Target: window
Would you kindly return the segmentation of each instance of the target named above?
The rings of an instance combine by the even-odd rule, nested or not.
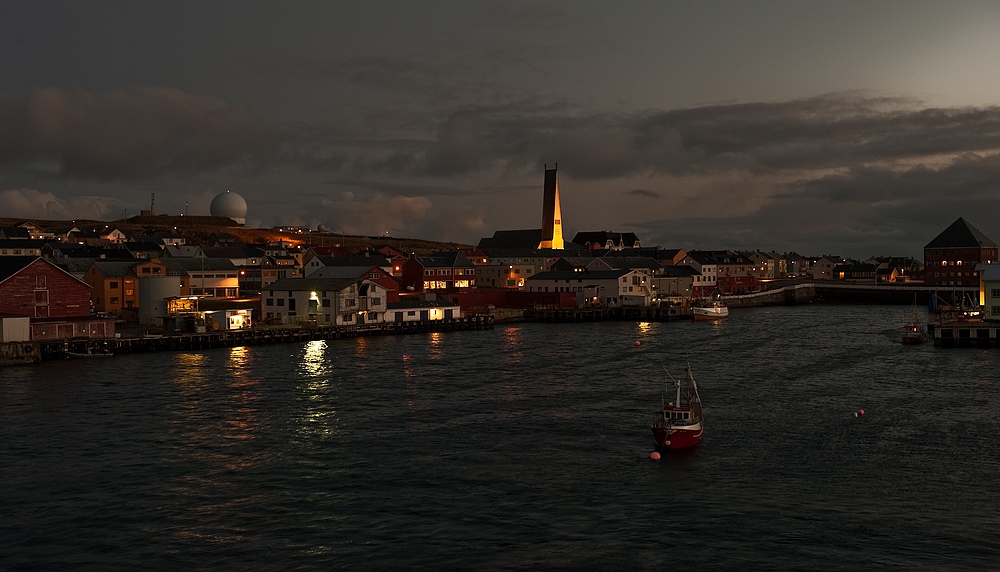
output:
[[[992,289],[991,292],[991,297],[1000,297],[1000,289]]]
[[[37,276],[36,279],[36,287],[42,289],[46,288],[46,277],[44,276]]]
[[[992,306],[991,309],[991,315],[996,316],[1000,316],[1000,306]]]
[[[323,299],[323,304],[321,305],[325,308],[327,308],[331,307],[331,300],[329,299]]]
[[[372,272],[368,274],[369,279],[371,279],[376,280],[381,278],[381,274],[377,272]]]
[[[441,275],[450,275],[451,273],[451,269],[439,269],[438,274]]]
[[[273,306],[274,304],[274,300],[271,298],[267,298],[266,301],[266,306]],[[270,315],[269,316],[270,318]]]
[[[406,315],[409,316],[415,316],[416,314],[416,312],[414,311],[407,311]]]
[[[309,299],[311,300],[308,300],[308,307],[311,308],[317,308],[318,306],[318,300],[313,299]]]
[[[382,302],[380,302],[380,298],[372,298],[371,297],[370,302],[372,305],[378,305]]]
[[[285,300],[280,298],[276,300],[277,306],[282,307],[286,304],[284,304]]]
[[[356,304],[356,300],[354,299],[347,299],[345,305],[349,307],[354,307]]]
[[[151,272],[151,268],[149,267],[143,267],[142,269],[142,273],[145,274],[150,274]]]
[[[125,289],[125,295],[128,296],[133,296],[134,294],[134,289]]]
[[[432,269],[425,269],[424,274],[426,276],[433,276],[434,274],[434,270]]]
[[[117,297],[110,297],[109,303],[112,304],[118,304],[119,302],[119,298]]]
[[[114,281],[110,282],[110,288],[113,289],[117,289],[119,288],[119,284],[117,281]]]

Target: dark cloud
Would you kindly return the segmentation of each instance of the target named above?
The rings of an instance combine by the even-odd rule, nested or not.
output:
[[[382,153],[407,176],[451,176],[468,174],[499,166],[515,168],[537,167],[542,160],[561,161],[567,174],[578,178],[605,179],[654,174],[683,176],[726,173],[775,174],[861,167],[875,163],[933,160],[937,156],[1000,149],[1000,107],[939,109],[920,109],[915,102],[902,99],[869,97],[851,92],[778,103],[726,104],[626,116],[581,113],[566,104],[542,105],[528,100],[500,105],[464,107],[441,120],[428,140],[411,139],[412,147]]]
[[[658,193],[653,191],[642,189],[634,189],[627,192],[628,195],[639,197],[657,199],[662,196]]]
[[[3,131],[17,133],[17,146],[0,141],[0,161],[8,163],[40,162],[49,165],[62,176],[99,179],[133,179],[166,174],[171,175],[207,171],[233,165],[258,163],[268,160],[277,143],[274,133],[246,108],[212,97],[191,95],[172,88],[145,87],[94,93],[79,89],[66,90],[52,87],[33,89],[13,113],[9,102],[0,113]]]

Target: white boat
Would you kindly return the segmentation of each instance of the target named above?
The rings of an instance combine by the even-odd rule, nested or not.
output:
[[[711,297],[700,301],[694,304],[692,308],[692,314],[695,321],[706,321],[719,320],[728,317],[729,310],[722,298],[721,294],[717,293]]]

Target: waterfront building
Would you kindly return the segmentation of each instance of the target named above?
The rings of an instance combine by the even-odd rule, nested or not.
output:
[[[239,298],[239,270],[229,259],[215,258],[165,258],[159,261],[166,267],[167,275],[177,276],[180,280],[181,291],[180,295],[192,295],[219,298]]]
[[[980,280],[976,266],[980,264],[990,264],[998,261],[998,245],[961,217],[924,247],[924,283],[929,286],[979,286]]]
[[[435,253],[431,256],[411,257],[402,266],[402,275],[401,284],[403,291],[412,292],[437,291],[443,292],[464,291],[470,290],[476,287],[476,266],[462,254],[456,251]]]
[[[385,315],[385,321],[396,323],[422,321],[450,320],[462,317],[461,305],[448,300],[435,299],[433,300],[402,300],[388,303]]]
[[[843,260],[837,256],[825,256],[813,261],[811,265],[811,275],[814,280],[834,280],[834,268]]]
[[[19,239],[6,239],[0,238],[0,257],[13,256],[13,257],[30,256],[41,256],[41,248],[45,245],[39,242]]]
[[[387,305],[385,288],[366,279],[362,280],[346,278],[285,278],[272,283],[262,294],[262,306],[264,318],[274,322],[286,324],[309,324],[321,326],[375,323],[383,321]]]
[[[651,283],[654,304],[669,300],[688,299],[692,296],[695,275],[699,277],[698,271],[688,266],[681,265],[664,267],[661,272],[652,278]]]
[[[976,267],[980,277],[980,306],[982,310],[983,319],[987,321],[1000,321],[1000,263],[995,262],[988,264],[981,264]]]
[[[527,292],[569,292],[576,293],[578,306],[593,305],[614,306],[633,305],[646,306],[650,305],[653,295],[651,279],[644,270],[630,269],[615,269],[583,272],[569,271],[546,271],[525,279]]]
[[[754,272],[754,263],[745,256],[728,250],[706,251],[716,261],[716,290],[725,295],[741,293],[757,289],[759,285],[759,281]]]
[[[366,279],[380,285],[386,289],[387,302],[395,302],[399,300],[400,283],[389,273],[385,272],[384,268],[370,265],[346,266],[322,266],[310,274],[306,278],[348,278],[358,280]]]
[[[746,254],[746,257],[754,263],[754,274],[761,280],[771,280],[775,279],[777,275],[778,265],[777,259],[770,256],[769,254],[758,251]]]
[[[856,283],[865,283],[876,284],[877,265],[855,262],[849,262],[837,265],[833,270],[833,276],[835,280],[841,280]]]
[[[114,337],[114,320],[91,316],[90,285],[67,272],[48,260],[36,256],[0,257],[0,313],[29,317],[32,341],[68,338],[95,338]]]
[[[680,264],[684,266],[688,266],[698,271],[694,276],[694,282],[691,295],[694,297],[704,297],[712,295],[717,288],[718,263],[715,258],[705,251],[689,251]]]
[[[82,280],[90,286],[90,296],[95,311],[109,314],[121,318],[127,310],[137,311],[139,304],[139,286],[137,280],[139,276],[167,276],[167,268],[158,261],[146,261],[142,260],[120,261],[94,260],[89,266]]]

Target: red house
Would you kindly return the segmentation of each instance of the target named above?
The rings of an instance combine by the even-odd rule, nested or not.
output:
[[[32,340],[90,337],[114,337],[114,323],[112,319],[97,318],[91,317],[90,296],[90,286],[47,260],[39,257],[10,256],[0,258],[0,313],[28,316],[31,320],[31,330]]]
[[[476,286],[476,266],[460,252],[456,251],[435,253],[430,256],[409,258],[402,266],[402,278],[401,283],[405,292],[437,291],[444,293],[472,291]]]
[[[975,269],[977,264],[998,262],[998,246],[961,217],[924,247],[925,268],[924,284],[930,286],[979,286],[980,282],[978,274]]]

